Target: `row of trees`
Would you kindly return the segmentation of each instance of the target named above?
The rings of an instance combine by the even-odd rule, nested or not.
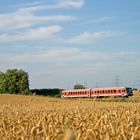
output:
[[[0,93],[8,93],[13,94],[11,93],[20,94],[27,94],[31,93],[32,94],[36,93],[38,95],[43,95],[56,96],[60,94],[61,90],[62,89],[36,89],[30,90],[29,87],[29,78],[28,73],[21,69],[20,70],[16,69],[9,69],[4,73],[5,72],[0,72]],[[85,89],[85,87],[81,84],[75,84],[74,87],[74,89]]]
[[[36,95],[49,96],[55,96],[59,97],[62,90],[57,88],[53,88],[55,89],[34,89],[30,90],[33,95],[35,94]]]

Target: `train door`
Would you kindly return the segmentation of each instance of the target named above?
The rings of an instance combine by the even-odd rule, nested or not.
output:
[[[91,99],[92,95],[92,89],[90,89],[89,92],[89,96]]]

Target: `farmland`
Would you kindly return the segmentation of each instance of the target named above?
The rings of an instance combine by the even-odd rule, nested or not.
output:
[[[135,95],[137,95],[124,100],[120,99],[107,99],[104,103],[103,99],[99,100],[91,99],[64,99],[47,97],[35,96],[29,96],[2,94],[0,96],[0,139],[3,140],[91,140],[95,139],[104,140],[140,140],[140,102],[139,93]]]

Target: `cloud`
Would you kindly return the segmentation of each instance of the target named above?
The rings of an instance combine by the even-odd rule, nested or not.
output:
[[[9,68],[13,68],[26,69],[29,73],[31,82],[31,86],[35,88],[42,87],[63,87],[63,88],[72,85],[77,82],[81,82],[85,81],[91,83],[91,87],[92,85],[97,80],[99,82],[103,80],[107,80],[105,83],[107,82],[108,84],[108,74],[111,76],[116,74],[116,71],[123,76],[123,80],[125,78],[124,74],[125,74],[129,75],[126,77],[131,77],[132,73],[136,73],[136,67],[138,70],[140,62],[138,58],[139,54],[134,52],[99,52],[88,50],[81,49],[72,47],[74,48],[51,48],[36,52],[29,52],[31,51],[26,52],[14,53],[10,52],[0,53],[1,67],[2,71],[3,71]],[[34,80],[34,79],[38,79],[39,80]]]
[[[64,42],[72,44],[86,44],[94,42],[99,39],[101,39],[105,37],[108,37],[113,35],[113,32],[111,31],[102,31],[98,32],[85,32],[79,35],[67,40],[64,40]]]
[[[88,65],[101,64],[112,63],[112,61],[114,61],[113,63],[117,63],[121,61],[122,63],[122,58],[124,62],[128,60],[133,62],[134,60],[133,56],[135,55],[134,53],[126,52],[111,52],[113,53],[105,52],[98,52],[86,50],[75,48],[50,48],[52,49],[42,50],[44,51],[35,52],[29,53],[31,52],[19,54],[3,54],[2,58],[0,59],[4,62],[6,62],[6,61],[11,64],[16,64],[14,63],[21,64],[47,64],[55,66],[66,66],[78,64],[78,66],[82,65]],[[5,56],[10,56],[8,57],[3,57]],[[123,59],[124,57],[125,59]]]
[[[1,14],[0,17],[0,31],[4,31],[5,32],[9,30],[25,28],[30,27],[44,23],[51,21],[63,21],[76,19],[74,17],[70,16],[60,15],[44,16],[36,16],[35,13],[31,12],[29,12],[25,11],[25,12],[21,10],[19,10],[16,12],[5,14]]]
[[[46,16],[40,15],[38,15],[35,13],[43,10],[47,10],[57,8],[64,8],[69,7],[74,8],[82,6],[82,5],[84,2],[84,0],[75,0],[77,1],[70,0],[64,1],[60,0],[62,1],[58,1],[53,4],[50,4],[46,5],[41,3],[35,3],[20,5],[23,6],[22,8],[18,8],[17,11],[13,12],[6,13],[2,14],[0,14],[0,32],[9,32],[12,30],[14,30],[32,27],[37,25],[38,27],[40,24],[47,23],[50,21],[61,21],[74,20],[75,18],[75,17],[68,15],[53,15],[49,16],[45,15]],[[27,6],[27,7],[23,7],[25,6]],[[17,6],[16,4],[15,6]],[[19,4],[18,6],[20,6]]]
[[[56,4],[57,6],[56,7],[60,8],[64,7],[62,8],[81,8],[84,4],[85,0],[60,0],[58,4]]]
[[[32,29],[25,32],[13,34],[6,34],[8,33],[0,35],[0,40],[1,42],[14,41],[18,41],[29,40],[33,40],[44,39],[49,37],[60,31],[61,31],[62,27],[59,26],[59,25],[55,25],[53,26],[45,27],[41,27],[36,29]]]
[[[61,27],[57,25],[58,26],[46,27],[40,27],[42,26],[50,21],[62,21],[73,20],[76,18],[75,17],[67,15],[53,15],[49,16],[45,15],[40,15],[36,14],[36,12],[38,13],[39,11],[52,9],[57,8],[79,8],[84,4],[84,0],[65,0],[67,1],[61,0],[57,0],[59,1],[55,1],[54,4],[52,4],[44,5],[40,3],[36,3],[28,4],[27,7],[24,7],[17,9],[17,11],[9,13],[1,14],[0,15],[0,33],[1,31],[0,37],[0,41],[4,42],[9,41],[29,40],[36,39],[45,38],[50,36],[55,33],[60,31],[61,29]],[[49,33],[48,31],[51,27],[51,32]]]
[[[47,4],[39,2],[28,4],[30,3],[26,4],[22,4],[22,6],[29,6],[27,7],[20,8],[20,12],[27,12],[25,13],[29,12],[27,13],[31,12],[35,12],[41,10],[46,10],[61,9],[74,9],[72,8],[78,9],[82,7],[84,5],[85,1],[86,0],[56,0],[56,1],[50,4],[47,3]]]
[[[84,21],[79,24],[90,24],[99,23],[106,22],[111,20],[116,19],[116,17],[108,16],[105,16],[95,19],[87,21]]]

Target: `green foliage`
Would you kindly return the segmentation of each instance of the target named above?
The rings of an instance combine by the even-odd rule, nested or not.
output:
[[[86,89],[84,88],[86,87],[81,84],[75,84],[74,87],[74,89]]]
[[[28,73],[22,70],[14,69],[9,69],[4,73],[0,73],[0,92],[3,93],[8,93],[13,94],[11,93],[16,93],[16,94],[29,91],[29,86]]]
[[[34,89],[30,90],[32,94],[38,95],[49,96],[57,96],[58,97],[61,91],[61,89],[53,88],[55,89]]]

